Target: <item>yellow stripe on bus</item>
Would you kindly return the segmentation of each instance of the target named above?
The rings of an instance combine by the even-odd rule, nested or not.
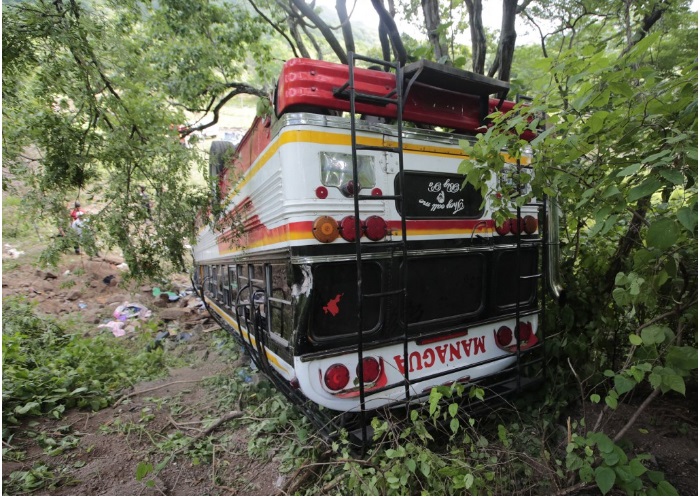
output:
[[[209,298],[205,296],[207,303],[219,311],[216,313],[221,317],[237,331],[241,336],[255,347],[257,347],[257,342],[255,338],[251,336],[248,332],[240,328],[236,322],[213,301]],[[277,356],[275,355],[265,347],[265,353],[267,357],[273,364],[286,373],[289,374],[288,370],[280,362]]]

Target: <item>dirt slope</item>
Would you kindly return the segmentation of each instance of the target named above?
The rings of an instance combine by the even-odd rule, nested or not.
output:
[[[12,440],[11,448],[26,451],[19,462],[3,456],[3,482],[6,490],[12,473],[46,464],[53,472],[55,488],[41,488],[36,494],[62,495],[277,495],[282,481],[277,460],[254,458],[248,455],[248,431],[246,427],[235,428],[229,423],[222,423],[198,444],[182,449],[185,437],[197,437],[213,422],[228,414],[231,406],[223,406],[212,389],[205,386],[207,378],[237,375],[242,362],[229,353],[219,353],[216,341],[223,333],[200,307],[196,295],[186,295],[171,303],[167,296],[153,297],[153,285],[124,285],[118,257],[94,258],[69,254],[57,270],[37,270],[31,265],[32,249],[14,248],[29,252],[14,259],[6,246],[3,255],[5,270],[2,283],[3,299],[13,295],[22,295],[37,303],[41,312],[56,316],[70,315],[85,323],[86,335],[110,332],[97,327],[114,319],[114,310],[125,302],[141,304],[163,321],[158,330],[171,330],[171,336],[160,340],[168,353],[179,360],[184,366],[169,370],[166,378],[136,385],[112,406],[97,412],[70,410],[61,420],[33,419],[24,423],[25,432]],[[49,456],[40,445],[40,437],[50,437],[60,441],[78,439],[77,444],[59,455]],[[167,288],[178,293],[187,289],[190,283],[186,274],[178,274]],[[125,335],[113,340],[130,340],[137,333],[157,331],[127,326]],[[154,469],[140,481],[136,477],[139,464],[150,464]]]

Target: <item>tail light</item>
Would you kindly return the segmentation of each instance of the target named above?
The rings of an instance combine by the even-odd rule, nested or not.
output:
[[[501,326],[496,333],[496,338],[497,342],[500,347],[506,347],[511,344],[513,336],[513,332],[509,327],[505,326]]]
[[[537,229],[538,223],[536,218],[530,215],[526,215],[523,220],[523,228],[526,234],[533,234]]]
[[[381,371],[381,366],[379,362],[376,358],[372,357],[365,357],[362,362],[362,371],[363,383],[374,383],[379,379]],[[358,364],[357,371],[357,376],[360,377],[360,369]]]
[[[325,186],[320,186],[316,188],[315,193],[318,199],[323,199],[327,198],[328,194],[328,190]]]
[[[528,322],[520,322],[517,331],[516,336],[518,341],[529,341],[532,334],[532,324]]]
[[[349,382],[350,376],[348,368],[342,364],[334,364],[328,368],[324,375],[324,382],[327,388],[332,391],[338,391],[346,387]]]
[[[321,216],[315,220],[312,229],[314,237],[319,241],[323,243],[330,243],[337,239],[339,235],[339,227],[337,222],[332,217],[326,216]]]
[[[495,227],[497,233],[502,236],[506,235],[511,232],[510,231],[511,221],[510,219],[503,222],[503,223]]]
[[[355,216],[347,216],[341,220],[340,225],[340,234],[344,240],[350,242],[354,242],[356,238],[355,225]],[[362,236],[362,226],[360,232],[360,236]]]
[[[387,224],[384,219],[378,216],[371,216],[366,219],[365,224],[365,233],[368,238],[373,241],[378,241],[382,239],[386,236],[387,228]]]
[[[511,218],[510,230],[511,234],[517,234],[522,231],[524,223],[522,219],[520,218],[513,218],[512,220]]]

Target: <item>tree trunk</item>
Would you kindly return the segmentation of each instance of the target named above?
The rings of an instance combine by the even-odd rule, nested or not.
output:
[[[314,11],[304,0],[291,0],[293,3],[305,17],[311,21],[320,31],[342,64],[348,64],[347,55],[330,28]]]
[[[390,40],[397,60],[400,62],[401,66],[405,65],[407,58],[407,54],[399,33],[395,22],[391,13],[385,8],[382,0],[372,0],[372,4],[379,16],[381,24],[383,23],[387,31],[388,37]]]
[[[464,0],[468,11],[471,37],[472,51],[472,71],[478,74],[484,74],[485,67],[486,47],[486,40],[482,18],[482,0]]]
[[[290,33],[302,57],[307,58],[311,58],[309,53],[307,49],[299,32],[297,22],[293,19],[291,17],[287,17],[287,21]]]
[[[442,38],[440,31],[440,23],[439,0],[421,0],[422,8],[424,16],[424,25],[427,31],[428,39],[433,48],[436,61],[441,62],[445,61],[448,57],[447,47]]]
[[[336,9],[340,21],[346,48],[346,52],[355,52],[354,38],[353,36],[352,27],[348,15],[346,5],[346,0],[336,0]]]
[[[501,33],[499,44],[499,73],[498,80],[509,82],[515,45],[517,34],[515,30],[515,19],[517,11],[517,0],[503,0],[503,11]]]

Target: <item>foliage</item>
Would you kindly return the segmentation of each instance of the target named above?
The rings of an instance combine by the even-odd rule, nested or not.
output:
[[[218,110],[230,97],[241,92],[266,93],[249,85],[239,85],[233,78],[268,81],[275,70],[264,34],[266,29],[238,4],[222,5],[203,0],[196,2],[168,1],[145,5],[141,2],[22,2],[3,6],[3,166],[29,188],[22,207],[25,218],[48,222],[69,236],[55,238],[44,254],[42,262],[55,265],[63,252],[73,249],[66,203],[79,198],[90,215],[80,243],[89,255],[118,245],[133,276],[155,276],[183,266],[186,247],[196,236],[195,220],[209,202],[208,189],[191,184],[190,171],[195,164],[204,170],[204,161],[196,149],[182,146],[182,134],[196,128],[178,129],[194,116],[196,120]],[[212,124],[211,116],[199,128]],[[149,201],[143,201],[142,186]]]
[[[603,402],[611,411],[635,390],[649,399],[672,391],[685,395],[686,385],[697,382],[697,110],[698,106],[697,63],[681,51],[672,63],[659,57],[677,37],[686,38],[688,29],[678,34],[661,25],[659,30],[620,48],[610,49],[611,40],[598,41],[569,39],[570,47],[538,62],[535,67],[550,77],[550,84],[535,90],[533,106],[516,108],[506,116],[494,116],[495,125],[479,137],[475,146],[464,146],[471,158],[461,165],[467,181],[487,193],[489,203],[499,210],[497,221],[511,216],[516,207],[545,194],[556,201],[563,212],[562,251],[567,302],[557,311],[556,324],[566,333],[553,354],[563,362],[553,365],[563,376],[571,369],[581,383],[582,401]],[[581,482],[595,482],[604,493],[614,486],[626,492],[639,492],[643,484],[659,484],[655,491],[666,492],[666,487],[653,472],[642,484],[638,457],[623,457],[616,444],[640,412],[617,434],[599,433],[597,424],[572,439],[566,463],[580,472]],[[530,144],[535,150],[532,167],[513,171],[509,183],[502,180],[506,168],[501,150],[519,158],[528,144],[520,136],[528,130],[539,134]],[[532,192],[504,189],[509,184],[533,184]],[[501,181],[495,190],[489,192],[485,182],[496,175]]]
[[[21,300],[6,299],[3,304],[3,441],[11,435],[12,426],[22,417],[36,415],[47,415],[58,419],[66,409],[72,407],[89,408],[96,410],[106,407],[115,392],[132,382],[161,375],[163,366],[161,351],[135,353],[122,342],[115,341],[112,337],[104,335],[88,338],[81,337],[81,332],[70,334],[64,326],[56,320],[38,315],[31,306]],[[65,442],[58,445],[47,442],[46,446],[56,450],[64,450]]]

